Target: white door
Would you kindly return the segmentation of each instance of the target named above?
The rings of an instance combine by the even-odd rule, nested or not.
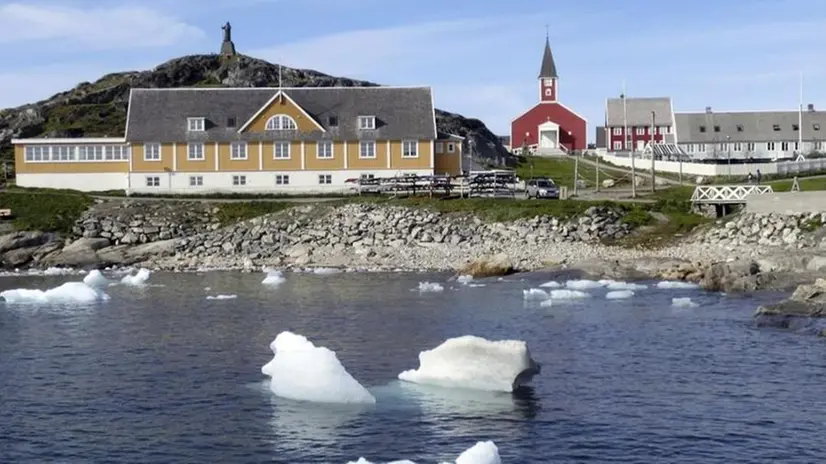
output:
[[[542,148],[556,148],[556,131],[543,131],[541,134],[541,144],[540,144]]]
[[[641,151],[644,150],[645,146],[645,142],[643,141],[637,141],[636,144],[636,149],[637,151]]]

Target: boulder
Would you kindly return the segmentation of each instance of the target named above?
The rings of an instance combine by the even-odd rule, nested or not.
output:
[[[469,275],[476,278],[511,275],[516,272],[510,257],[505,254],[502,253],[490,256],[484,256],[474,260],[459,268],[459,275]]]

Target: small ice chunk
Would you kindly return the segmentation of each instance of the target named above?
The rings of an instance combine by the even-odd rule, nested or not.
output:
[[[598,281],[588,280],[570,280],[566,282],[565,286],[570,289],[579,290],[585,290],[598,288],[603,287],[603,284]]]
[[[464,388],[488,391],[511,392],[521,385],[529,382],[539,371],[540,367],[531,357],[526,342],[517,340],[492,341],[479,337],[469,335],[449,339],[433,349],[420,352],[418,369],[404,371],[397,376],[401,380],[413,383],[453,388]]]
[[[76,272],[70,268],[50,267],[41,272],[45,276],[53,276],[70,275]]]
[[[485,442],[479,442],[472,447],[464,451],[454,462],[454,464],[503,464],[498,451],[498,447],[491,441]],[[362,457],[357,461],[351,461],[347,464],[375,464]],[[397,460],[386,464],[416,464],[414,461],[406,460]],[[441,464],[451,464],[445,462]]]
[[[151,273],[148,269],[142,268],[134,275],[130,274],[126,275],[121,279],[121,283],[125,285],[134,286],[142,286],[146,284],[150,277]]]
[[[286,280],[283,274],[280,270],[266,270],[266,277],[262,280],[262,284],[269,285],[277,285],[282,283],[286,281]]]
[[[606,294],[606,299],[611,300],[626,299],[631,298],[635,295],[634,291],[630,290],[618,290],[614,291],[611,291]]]
[[[107,294],[82,282],[67,282],[59,286],[45,291],[37,289],[13,289],[0,292],[0,297],[8,304],[55,304],[78,303],[89,303],[104,300],[109,300],[110,298]]]
[[[441,284],[432,282],[420,282],[418,286],[418,292],[441,292],[445,289]]]
[[[523,289],[523,296],[524,300],[529,301],[537,301],[548,300],[549,296],[548,292],[538,288],[532,288],[528,289]]]
[[[304,336],[285,331],[280,333],[270,345],[274,355],[273,359],[262,367],[262,373],[271,377],[270,388],[275,395],[293,400],[323,403],[360,403],[365,404],[376,403],[372,394],[348,373],[333,351],[321,346],[317,347]]]
[[[687,308],[697,307],[700,305],[693,301],[688,297],[682,297],[678,298],[672,298],[672,307]]]
[[[467,285],[473,281],[474,279],[472,275],[461,275],[456,278],[458,283],[465,285]]]
[[[659,289],[694,289],[699,288],[699,285],[693,283],[680,281],[661,281],[655,286]]]
[[[341,270],[337,268],[323,267],[319,267],[317,268],[313,268],[312,271],[314,274],[321,275],[326,275],[337,274],[342,272]]]
[[[220,294],[215,296],[211,296],[211,295],[206,297],[207,300],[226,300],[233,299],[237,298],[237,295],[233,294]]]
[[[111,282],[106,278],[103,275],[100,270],[92,270],[83,278],[83,283],[91,287],[99,288],[108,286]]]
[[[643,290],[649,288],[645,285],[629,282],[609,280],[599,281],[609,290]]]
[[[564,285],[556,281],[549,281],[544,283],[539,286],[541,288],[560,288]]]
[[[590,294],[578,290],[560,289],[550,291],[549,296],[551,299],[562,300],[572,300],[589,298]]]

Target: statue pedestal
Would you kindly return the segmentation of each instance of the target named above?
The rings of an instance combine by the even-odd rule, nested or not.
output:
[[[233,42],[231,41],[224,41],[221,46],[220,53],[220,55],[225,56],[235,56],[236,54],[236,50]]]

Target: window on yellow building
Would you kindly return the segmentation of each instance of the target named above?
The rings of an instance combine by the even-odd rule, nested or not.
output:
[[[247,142],[232,142],[230,146],[230,158],[233,160],[247,160]]]
[[[290,159],[290,142],[274,142],[274,153],[273,155],[274,159]]]
[[[418,158],[418,141],[404,141],[403,144],[402,158]]]
[[[447,146],[447,152],[450,153],[454,153],[455,151],[455,144],[453,143],[448,143]]]
[[[187,160],[204,160],[204,145],[201,143],[189,143],[187,147]]]
[[[375,141],[361,141],[360,144],[360,148],[359,157],[366,159],[371,159],[376,157],[375,148]]]
[[[334,157],[333,152],[333,143],[330,141],[318,141],[317,144],[317,159],[331,159]]]
[[[145,161],[157,161],[161,160],[160,144],[154,143],[148,143],[143,145],[143,156]]]
[[[297,127],[295,120],[288,115],[280,114],[279,115],[275,115],[268,119],[265,126],[265,130],[269,131],[286,130],[295,130]]]

